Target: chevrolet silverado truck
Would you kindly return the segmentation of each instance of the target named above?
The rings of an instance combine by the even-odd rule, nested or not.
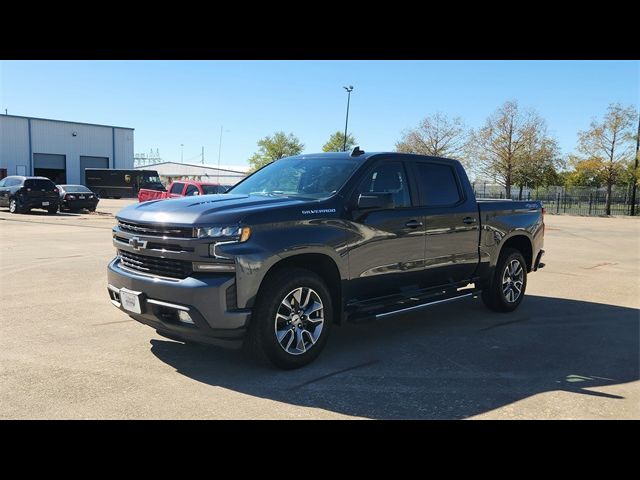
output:
[[[201,182],[190,180],[181,180],[172,182],[167,190],[140,189],[138,193],[138,198],[139,202],[160,199],[175,198],[185,196],[192,196],[221,193],[225,193],[228,188],[217,183]]]
[[[139,203],[120,210],[112,233],[117,255],[108,265],[108,293],[113,304],[139,322],[155,328],[158,334],[175,340],[245,348],[283,369],[297,368],[314,360],[324,348],[333,325],[348,321],[361,322],[415,311],[431,305],[480,296],[488,308],[500,312],[514,311],[524,298],[528,274],[543,266],[544,209],[539,201],[477,200],[463,167],[457,160],[400,153],[366,153],[357,147],[351,152],[308,154],[278,159],[248,176],[227,193]]]

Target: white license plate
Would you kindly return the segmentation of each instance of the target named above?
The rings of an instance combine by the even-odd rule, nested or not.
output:
[[[121,304],[124,309],[133,313],[141,314],[140,296],[140,292],[134,292],[123,288],[124,289],[120,289],[120,298]]]
[[[50,202],[46,201],[48,202],[42,202],[42,206],[49,206]]]
[[[79,198],[80,199],[85,199],[85,196],[84,195],[80,195]]]

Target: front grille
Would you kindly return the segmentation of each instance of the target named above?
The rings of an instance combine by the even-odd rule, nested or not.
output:
[[[166,225],[150,224],[143,224],[119,220],[118,223],[119,228],[123,231],[153,236],[161,236],[181,238],[194,238],[195,236],[194,228],[190,227],[183,227]]]
[[[192,247],[187,247],[176,244],[155,243],[148,241],[147,244],[146,249],[151,250],[162,250],[166,251],[179,253],[186,252],[193,252],[196,250]],[[122,237],[116,235],[114,238],[116,241],[127,244],[129,243],[129,239]]]
[[[133,270],[151,275],[180,279],[188,277],[192,272],[192,266],[191,262],[182,260],[168,259],[137,254],[121,250],[118,251],[123,266]]]

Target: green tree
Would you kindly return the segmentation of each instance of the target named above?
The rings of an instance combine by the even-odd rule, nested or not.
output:
[[[546,125],[543,119],[533,110],[522,111],[516,101],[507,101],[487,118],[483,127],[472,133],[469,145],[469,150],[474,160],[473,169],[481,176],[485,178],[492,178],[500,184],[504,186],[507,197],[511,197],[511,189],[519,173],[524,170],[523,163],[529,161],[534,150],[532,146],[546,138]]]
[[[344,141],[345,137],[343,132],[337,131],[331,135],[328,141],[324,144],[322,148],[323,152],[339,152],[343,151],[344,145]],[[346,148],[345,150],[348,151],[355,147],[357,142],[354,136],[348,133],[347,137]]]
[[[566,186],[601,187],[606,184],[606,176],[604,170],[604,165],[599,160],[589,159],[584,160],[579,157],[574,155],[569,155],[568,163],[571,168],[566,175]]]
[[[611,198],[612,188],[618,181],[634,157],[635,134],[632,128],[637,117],[637,112],[632,106],[624,107],[618,103],[608,105],[607,111],[602,120],[592,120],[589,129],[578,133],[578,150],[582,155],[583,161],[590,161],[600,173],[607,188],[606,214],[610,216],[611,208]]]
[[[562,166],[562,161],[559,154],[559,148],[556,140],[548,136],[543,124],[538,126],[524,149],[520,153],[521,157],[515,162],[515,166],[513,174],[513,183],[519,187],[519,199],[522,199],[523,188],[527,186],[530,188],[534,188],[549,184],[556,177],[558,168]]]
[[[446,114],[439,112],[424,118],[417,127],[403,131],[401,139],[396,144],[396,151],[400,152],[452,158],[464,160],[468,136],[468,131],[460,117],[449,118]]]
[[[296,136],[290,133],[288,135],[281,131],[275,133],[271,136],[267,136],[259,140],[257,143],[259,150],[250,157],[249,161],[252,172],[271,162],[284,157],[300,154],[303,150],[304,146]]]

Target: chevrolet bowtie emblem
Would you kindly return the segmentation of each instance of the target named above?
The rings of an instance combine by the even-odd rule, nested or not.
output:
[[[148,241],[143,241],[138,238],[139,237],[134,237],[129,240],[129,244],[134,250],[138,251],[142,249],[146,248],[147,242]]]

